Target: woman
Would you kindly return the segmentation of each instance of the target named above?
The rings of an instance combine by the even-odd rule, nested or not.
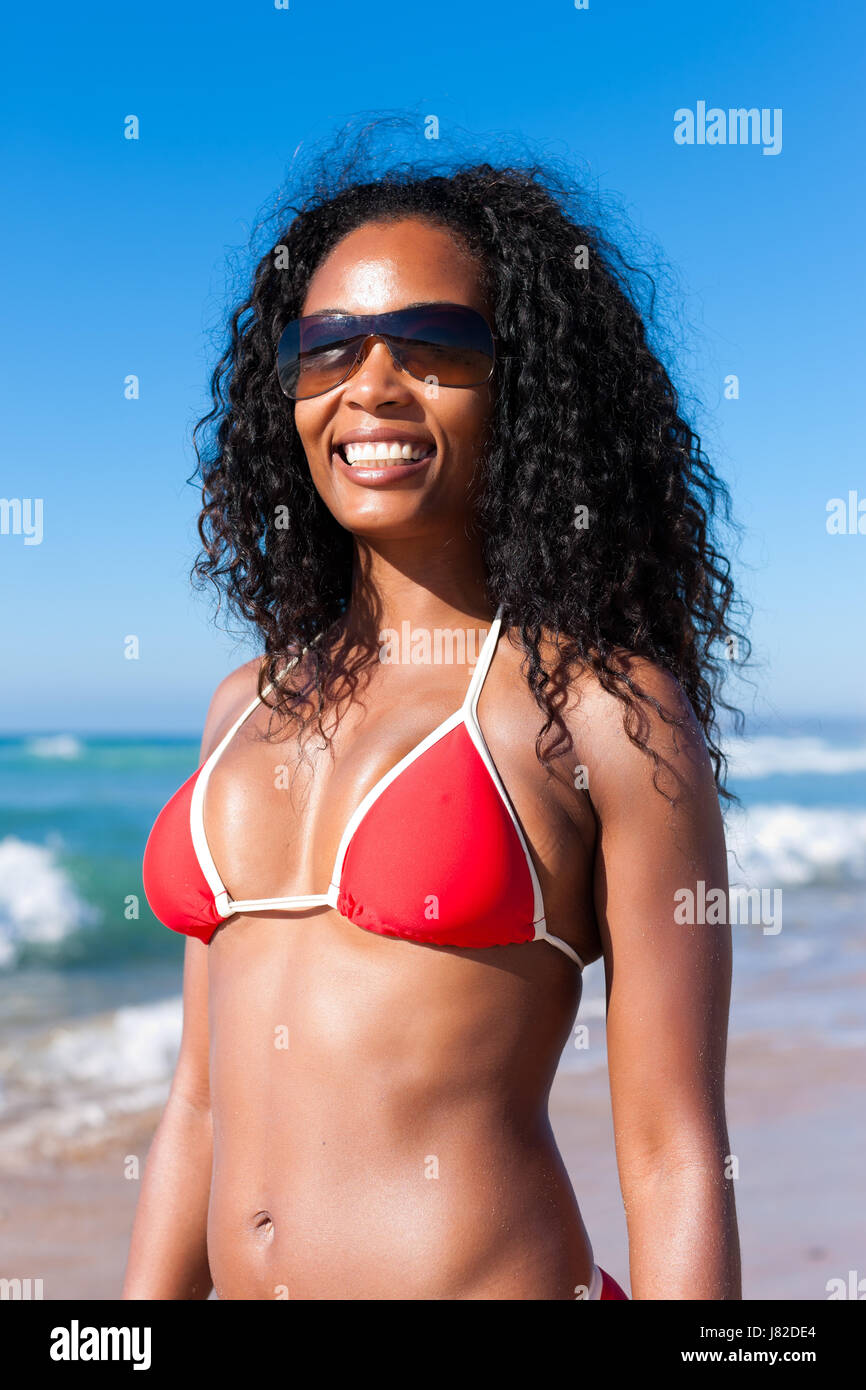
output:
[[[479,165],[436,178],[399,171],[311,196],[262,259],[212,383],[217,430],[204,469],[201,575],[214,580],[262,635],[266,654],[235,671],[216,690],[203,734],[202,765],[159,817],[145,852],[145,889],[160,920],[186,934],[183,1038],[171,1093],[148,1158],[123,1295],[135,1299],[262,1299],[558,1299],[627,1297],[598,1263],[548,1121],[547,1094],[580,1000],[582,967],[603,955],[607,979],[607,1044],[619,1173],[628,1221],[634,1299],[739,1299],[739,1256],[723,1097],[731,954],[728,928],[677,924],[674,893],[692,883],[727,888],[710,646],[728,632],[731,585],[707,519],[723,489],[704,460],[606,241],[570,217],[536,170]]]

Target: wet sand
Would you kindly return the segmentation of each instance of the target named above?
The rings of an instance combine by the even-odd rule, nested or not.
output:
[[[727,1074],[728,1118],[732,1152],[738,1157],[737,1202],[743,1262],[744,1299],[825,1300],[827,1279],[866,1273],[866,1206],[862,1199],[862,1156],[866,1149],[866,1119],[861,1052],[800,1038],[787,1049],[758,1038],[742,1038],[730,1043]],[[151,1112],[129,1122],[109,1139],[68,1154],[61,1164],[37,1164],[5,1170],[0,1156],[0,1277],[42,1279],[44,1299],[107,1300],[119,1295],[139,1184],[123,1175],[128,1155],[139,1155],[142,1166],[159,1112]],[[629,1291],[626,1225],[618,1184],[606,1073],[602,1069],[583,1074],[560,1070],[551,1097],[551,1120],[593,1243],[596,1260]]]

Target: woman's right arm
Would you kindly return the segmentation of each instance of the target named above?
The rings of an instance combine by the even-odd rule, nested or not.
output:
[[[207,1251],[207,1224],[212,1168],[212,1124],[209,1081],[208,946],[192,936],[186,942],[183,984],[183,1029],[180,1050],[167,1103],[149,1150],[135,1218],[122,1296],[126,1300],[207,1300],[212,1288]],[[204,761],[241,709],[255,694],[259,661],[252,660],[231,674],[216,689],[205,724],[199,759]]]
[[[212,1162],[212,1129],[208,1078],[207,945],[195,938],[187,939],[184,969],[182,1043],[168,1100],[149,1152],[133,1229],[122,1298],[129,1300],[206,1300],[212,1288],[207,1252],[207,1224]]]

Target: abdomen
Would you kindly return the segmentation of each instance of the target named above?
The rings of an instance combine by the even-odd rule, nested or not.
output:
[[[210,948],[211,1097],[214,1121],[214,1157],[208,1236],[212,1278],[221,1299],[571,1298],[591,1266],[591,1252],[575,1198],[547,1120],[547,1093],[577,1006],[580,976],[570,963],[542,943],[466,952],[374,937],[326,912],[293,919],[237,921],[217,935]]]

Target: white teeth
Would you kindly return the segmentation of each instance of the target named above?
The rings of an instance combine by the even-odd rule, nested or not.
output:
[[[392,442],[363,443],[357,442],[345,444],[344,448],[347,461],[351,465],[362,461],[373,460],[386,466],[407,461],[416,461],[426,455],[431,450],[428,444],[416,446],[396,440]]]

